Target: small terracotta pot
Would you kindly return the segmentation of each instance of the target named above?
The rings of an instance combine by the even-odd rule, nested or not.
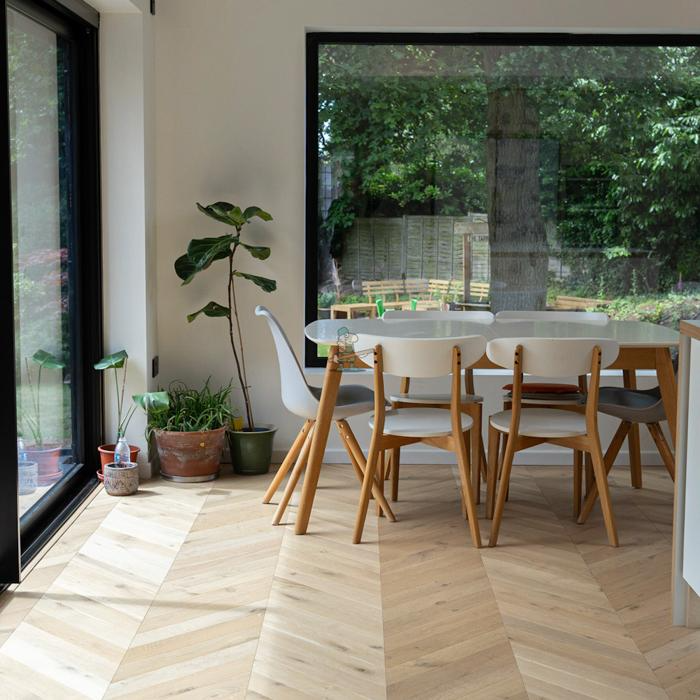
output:
[[[98,479],[102,481],[104,468],[108,464],[114,462],[114,452],[116,445],[114,444],[106,444],[98,447],[98,451],[101,463],[101,470],[97,472]],[[140,448],[129,444],[130,452],[130,463],[136,463]]]
[[[60,467],[60,463],[63,447],[59,444],[47,445],[41,448],[34,446],[26,447],[25,452],[27,461],[37,463],[38,467],[38,485],[42,486],[51,485],[60,479],[62,475],[62,471]]]
[[[163,477],[172,481],[189,482],[196,482],[207,481],[217,479],[226,432],[226,427],[208,431],[188,432],[154,431],[160,465],[160,472]]]
[[[134,463],[119,464],[115,463],[109,463],[103,466],[105,492],[112,496],[128,496],[137,492],[139,484],[138,464]]]

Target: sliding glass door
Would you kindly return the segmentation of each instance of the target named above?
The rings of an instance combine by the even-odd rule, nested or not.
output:
[[[2,367],[7,385],[14,384],[14,393],[4,395],[8,404],[14,394],[14,435],[10,437],[10,425],[5,425],[3,490],[0,494],[0,509],[13,512],[14,522],[3,523],[0,584],[17,579],[21,566],[89,488],[94,475],[95,447],[100,433],[99,386],[89,367],[99,353],[99,230],[97,212],[95,92],[95,29],[73,15],[52,12],[42,3],[11,1],[5,6],[6,76],[5,91],[8,143],[6,192],[1,193],[9,202],[9,217],[4,223],[2,254],[10,256],[2,291],[7,310],[2,329],[4,338],[12,337],[11,362]]]

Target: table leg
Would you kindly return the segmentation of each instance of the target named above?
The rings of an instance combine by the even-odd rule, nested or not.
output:
[[[656,348],[656,371],[666,415],[669,425],[671,440],[671,446],[675,451],[676,437],[677,386],[673,365],[669,348]]]
[[[338,362],[338,345],[331,345],[329,351],[313,436],[295,524],[295,533],[299,535],[306,533],[315,495],[332,419],[342,374],[342,370]]]
[[[633,424],[628,435],[629,458],[631,477],[631,485],[635,488],[642,488],[642,472],[640,442],[639,425]],[[628,389],[637,389],[636,370],[623,370],[623,379],[624,387]]]

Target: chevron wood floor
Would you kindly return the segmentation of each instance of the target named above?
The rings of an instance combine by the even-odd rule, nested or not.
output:
[[[0,699],[165,698],[388,698],[392,699],[507,698],[700,698],[700,632],[670,626],[671,483],[660,469],[646,469],[644,490],[632,491],[626,469],[615,469],[612,489],[622,544],[618,550],[608,548],[599,512],[583,527],[570,519],[570,470],[550,467],[515,467],[499,548],[473,551],[460,510],[456,476],[450,466],[403,466],[397,524],[369,516],[362,546],[349,544],[358,489],[350,466],[325,466],[308,537],[296,537],[289,526],[270,527],[274,507],[259,502],[270,477],[224,477],[210,484],[178,485],[157,481],[146,484],[135,498],[114,499],[100,493],[19,586],[0,597]],[[488,521],[481,520],[483,535],[488,535]]]

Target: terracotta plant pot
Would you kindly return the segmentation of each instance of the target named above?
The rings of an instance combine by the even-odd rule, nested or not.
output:
[[[98,447],[98,451],[101,463],[101,470],[97,473],[98,479],[103,480],[104,467],[108,464],[114,462],[114,452],[116,445],[114,444],[106,444]],[[140,448],[129,444],[130,452],[130,463],[136,463]]]
[[[19,463],[18,468],[19,477],[18,482],[18,495],[28,495],[34,493],[38,486],[38,464],[35,462],[30,462],[24,461]]]
[[[119,464],[115,463],[109,463],[103,466],[104,483],[105,491],[112,496],[128,496],[137,492],[139,484],[138,464],[134,463]]]
[[[215,430],[195,432],[185,432],[155,431],[155,437],[160,465],[160,472],[163,477],[169,480],[183,482],[195,482],[208,481],[217,478],[227,428],[220,428]]]
[[[30,446],[25,449],[26,458],[28,462],[35,462],[38,466],[38,486],[44,486],[51,485],[60,479],[62,475],[62,471],[60,467],[61,458],[63,449],[61,445],[53,444],[42,447]]]
[[[232,463],[235,473],[245,475],[255,475],[266,474],[269,470],[272,455],[273,443],[276,428],[272,426],[259,426],[254,431],[236,430],[229,430],[228,437]]]

